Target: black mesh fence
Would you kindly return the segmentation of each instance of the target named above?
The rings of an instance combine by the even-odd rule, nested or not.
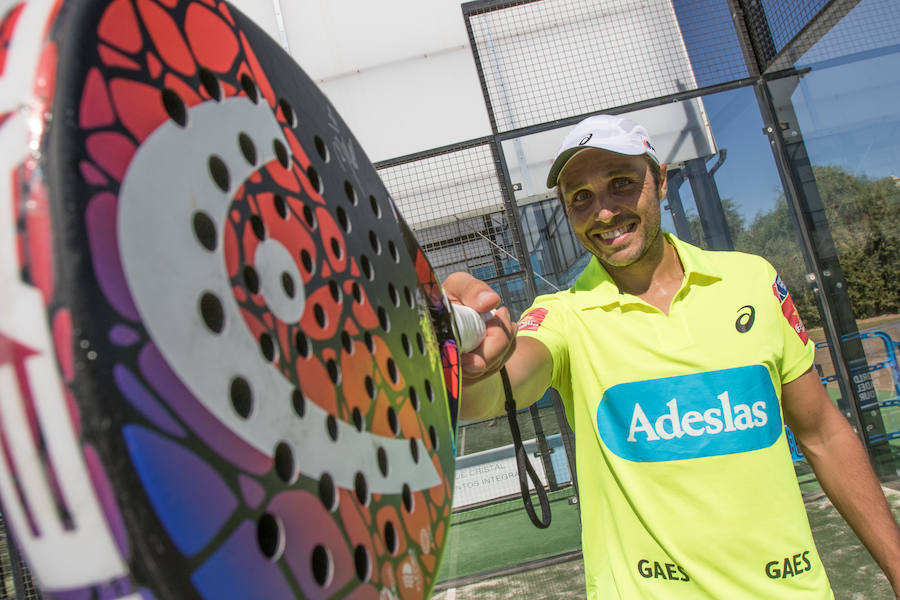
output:
[[[657,0],[653,1],[619,0],[600,2],[588,0],[546,0],[526,2],[467,3],[463,8],[492,123],[496,132],[505,132],[547,122],[695,90],[705,86],[740,79],[748,75],[728,3],[723,0]]]
[[[828,0],[753,0],[761,3],[772,37],[776,51],[780,52],[828,3]]]
[[[35,585],[30,572],[18,553],[6,528],[2,515],[0,515],[0,600],[38,600],[42,597]]]
[[[829,63],[854,61],[894,52],[900,50],[900,4],[894,0],[864,0],[858,3],[851,1],[852,6],[846,14],[842,10],[840,22],[829,28],[828,35],[823,38],[797,60],[797,67],[801,68],[810,65],[825,66]]]

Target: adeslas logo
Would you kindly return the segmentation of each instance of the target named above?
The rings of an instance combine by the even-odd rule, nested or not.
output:
[[[655,462],[717,456],[766,448],[774,444],[783,431],[778,401],[767,370],[763,365],[745,367],[615,385],[607,390],[598,407],[597,424],[600,437],[609,449],[623,459],[638,462]]]

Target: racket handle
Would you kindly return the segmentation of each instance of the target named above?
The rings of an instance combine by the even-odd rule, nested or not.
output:
[[[459,336],[459,348],[461,352],[469,352],[477,347],[481,342],[485,333],[485,322],[494,316],[495,310],[482,314],[467,306],[458,304],[453,304],[453,314]]]

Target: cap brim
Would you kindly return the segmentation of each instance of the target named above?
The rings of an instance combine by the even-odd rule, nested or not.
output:
[[[579,146],[567,149],[558,155],[551,167],[548,175],[546,184],[548,189],[551,189],[557,186],[559,175],[566,163],[578,152],[585,149],[585,146]]]
[[[559,154],[552,165],[548,174],[546,184],[548,189],[552,189],[558,185],[558,179],[561,172],[567,163],[574,155],[583,150],[591,148],[628,156],[648,156],[655,164],[660,164],[658,158],[650,152],[646,152],[634,153],[617,147],[613,148],[585,145],[567,149]]]

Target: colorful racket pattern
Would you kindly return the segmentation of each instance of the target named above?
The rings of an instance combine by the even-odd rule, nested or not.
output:
[[[54,598],[306,598],[406,599],[427,597],[434,584],[449,530],[460,363],[452,316],[434,272],[349,129],[314,84],[277,44],[227,2],[212,0],[29,0],[0,7],[0,211],[0,499],[5,519],[42,588]]]

